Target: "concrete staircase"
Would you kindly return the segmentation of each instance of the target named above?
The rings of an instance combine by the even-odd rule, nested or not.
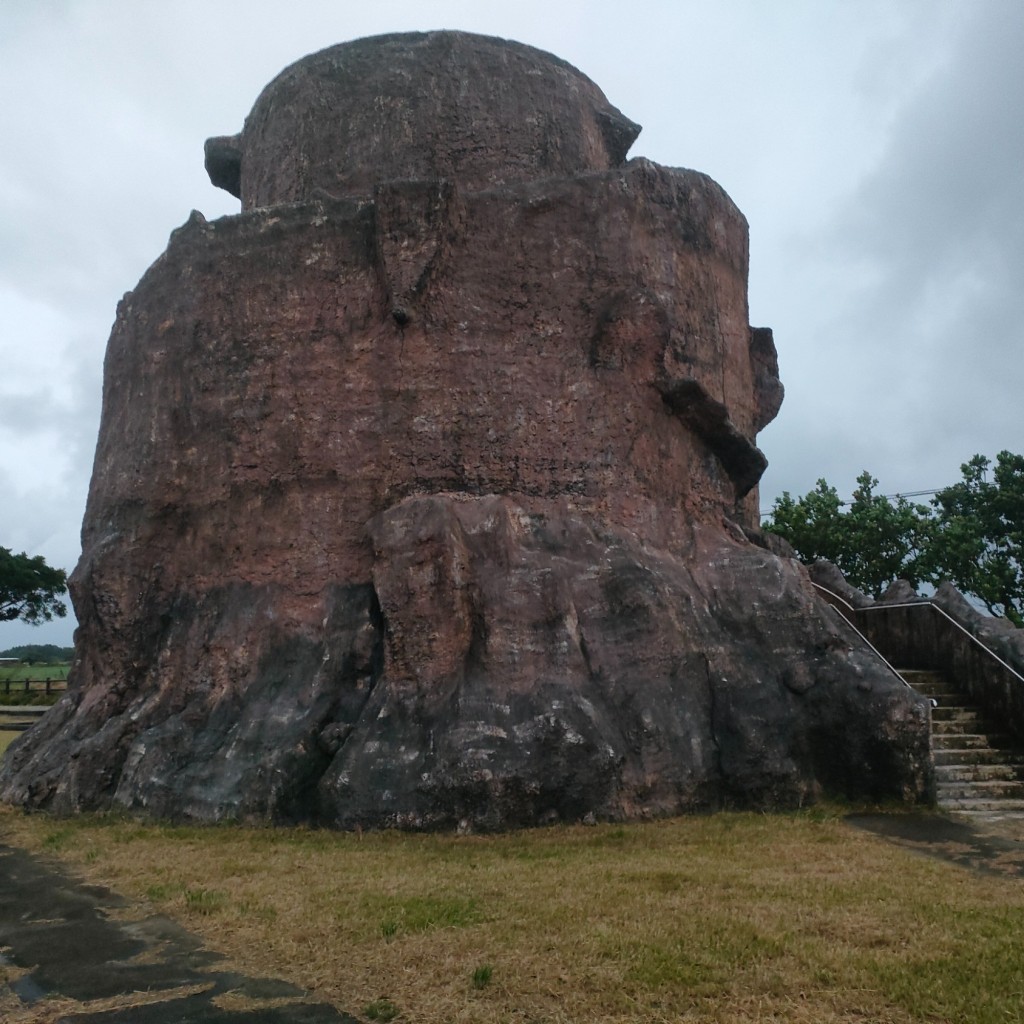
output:
[[[932,712],[932,744],[936,770],[937,802],[940,810],[987,819],[1024,818],[1024,752],[1018,742],[985,720],[981,712],[957,686],[942,673],[930,671],[900,670],[901,674],[915,690],[937,702]]]

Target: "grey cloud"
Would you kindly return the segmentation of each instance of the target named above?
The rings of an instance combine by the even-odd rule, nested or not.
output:
[[[790,395],[810,392],[781,412],[795,420],[765,433],[764,444],[775,465],[766,478],[763,506],[782,488],[806,491],[821,474],[847,492],[860,468],[870,468],[888,492],[946,485],[958,477],[960,464],[976,452],[992,455],[1001,448],[1024,449],[1024,425],[1018,406],[1024,383],[1020,328],[1024,313],[1024,123],[1018,105],[1024,93],[1024,6],[1007,3],[977,3],[965,9],[945,52],[893,117],[880,159],[849,196],[835,220],[808,241],[820,266],[804,266],[810,282],[827,283],[832,315],[816,314],[817,339],[801,349]],[[785,335],[780,336],[780,355],[786,380]]]
[[[856,196],[846,224],[854,250],[883,263],[896,276],[902,294],[916,294],[937,278],[956,278],[970,265],[1001,286],[1009,276],[1019,281],[1024,257],[1024,126],[1019,104],[1024,93],[1024,5],[998,4],[995,9],[979,4],[952,60],[895,123],[887,156]]]
[[[611,2],[380,4],[357,9],[328,0],[297,0],[290,6],[252,0],[240,21],[236,4],[198,1],[9,4],[0,1],[0,85],[8,97],[0,159],[0,301],[14,293],[61,313],[63,344],[24,354],[20,393],[36,393],[60,413],[60,458],[45,496],[26,484],[36,471],[17,473],[17,451],[0,463],[2,493],[27,495],[21,509],[0,511],[0,544],[15,535],[26,548],[59,536],[59,565],[73,560],[98,423],[102,354],[118,298],[134,284],[195,206],[210,218],[237,211],[237,203],[208,184],[201,163],[204,137],[237,131],[260,89],[288,63],[321,46],[377,32],[454,26],[517,38],[560,54],[595,79],[619,107],[646,125],[634,152],[712,173],[738,202],[752,225],[751,301],[754,320],[775,328],[787,401],[760,441],[771,462],[762,503],[783,488],[803,492],[822,474],[847,491],[862,468],[871,468],[889,490],[945,484],[973,451],[1023,447],[1019,421],[1022,246],[1024,242],[1021,125],[1023,7],[1014,0],[983,0],[967,5],[934,0],[710,4],[665,2],[627,10]],[[0,346],[20,345],[7,315],[0,325]],[[21,435],[37,439],[44,423]]]

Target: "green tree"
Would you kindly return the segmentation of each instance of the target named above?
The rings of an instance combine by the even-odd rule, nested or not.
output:
[[[933,500],[936,513],[936,528],[924,560],[932,581],[949,580],[963,592],[979,599],[993,615],[1004,615],[1018,626],[1024,626],[1024,457],[1004,450],[997,454],[994,468],[988,458],[977,455],[961,466],[962,481],[938,492]]]
[[[787,490],[775,501],[768,521],[763,524],[763,529],[783,537],[793,546],[802,561],[811,562],[819,558],[826,559],[839,566],[846,560],[848,540],[843,524],[842,502],[836,489],[820,478],[813,491],[795,500]]]
[[[809,563],[822,557],[836,564],[851,584],[877,598],[895,579],[906,579],[916,587],[925,576],[921,557],[930,540],[932,524],[928,509],[898,496],[895,502],[874,492],[879,482],[866,471],[857,478],[858,486],[846,512],[835,488],[821,478],[813,491],[795,501],[787,491],[776,501],[764,529],[784,537],[793,546],[801,560]]]
[[[834,488],[821,479],[809,494],[794,500],[788,492],[776,501],[764,529],[785,537],[806,563],[824,557],[837,565],[852,584],[877,597],[894,579],[908,579],[915,587],[925,581],[937,584],[947,579],[968,596],[978,599],[993,615],[1001,615],[1024,627],[1024,456],[1002,450],[993,463],[979,454],[961,466],[962,480],[936,493],[930,509],[898,497],[895,502],[874,493],[878,480],[863,472],[848,510]]]
[[[19,619],[31,624],[36,624],[66,615],[66,606],[60,599],[68,587],[66,571],[49,567],[41,556],[31,557],[24,553],[15,556],[9,549],[0,547],[0,621],[9,621]]]
[[[849,547],[847,558],[850,571],[843,570],[853,584],[877,597],[896,579],[905,579],[916,588],[924,578],[924,569],[921,559],[931,542],[932,522],[928,508],[899,496],[894,500],[874,493],[879,481],[865,471],[858,477],[849,512],[845,516]]]

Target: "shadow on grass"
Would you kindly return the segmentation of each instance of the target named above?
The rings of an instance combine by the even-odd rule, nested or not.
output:
[[[938,858],[981,873],[1024,878],[1024,841],[1010,834],[996,822],[990,827],[984,822],[975,823],[953,819],[938,813],[916,812],[912,813],[854,813],[846,816],[846,821],[855,827],[895,842],[904,847],[929,856]]]

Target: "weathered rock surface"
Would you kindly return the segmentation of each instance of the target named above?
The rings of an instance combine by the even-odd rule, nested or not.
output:
[[[915,800],[929,793],[928,707],[849,640],[796,563],[750,541],[763,460],[755,435],[777,413],[782,395],[771,332],[747,325],[747,223],[723,191],[705,175],[623,158],[637,130],[576,69],[527,47],[452,32],[361,40],[304,59],[268,85],[239,136],[207,143],[210,178],[243,198],[243,214],[209,223],[195,213],[119,308],[107,355],[102,427],[72,595],[81,625],[70,693],[12,749],[0,772],[4,800],[63,811],[117,805],[178,818],[307,820],[336,825],[495,828],[586,816],[624,818],[738,805],[793,806],[826,790]]]
[[[319,189],[333,195],[370,195],[381,181],[448,179],[471,191],[550,177],[566,177],[620,166],[641,129],[610,104],[595,84],[566,62],[528,46],[459,32],[434,32],[373,37],[325,49],[287,68],[261,93],[239,136],[212,138],[206,145],[207,167],[215,184],[241,198],[243,210],[311,199]]]

